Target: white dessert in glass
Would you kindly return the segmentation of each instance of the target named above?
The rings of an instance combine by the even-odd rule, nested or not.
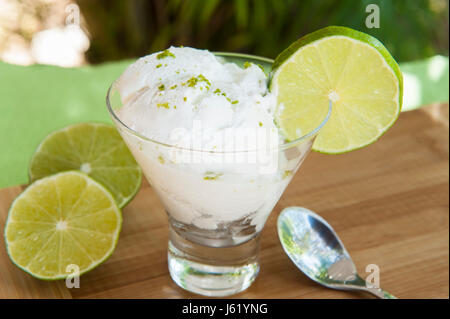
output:
[[[141,58],[130,66],[112,86],[108,92],[107,103],[115,124],[167,211],[171,228],[169,247],[169,267],[173,280],[185,289],[206,295],[221,296],[238,292],[248,288],[260,269],[257,259],[258,237],[270,213],[310,149],[316,133],[327,119],[315,130],[292,142],[286,143],[274,123],[276,101],[275,94],[267,89],[268,78],[263,69],[270,70],[270,59],[234,54],[214,54],[205,50],[172,47],[164,51]]]

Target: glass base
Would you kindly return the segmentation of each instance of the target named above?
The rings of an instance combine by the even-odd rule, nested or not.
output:
[[[255,279],[259,271],[259,264],[257,258],[259,246],[259,235],[241,245],[222,247],[210,247],[197,244],[189,241],[183,238],[170,226],[170,234],[168,254],[168,264],[171,277],[179,286],[191,292],[207,296],[215,296],[217,297],[230,295],[238,293],[249,287]]]

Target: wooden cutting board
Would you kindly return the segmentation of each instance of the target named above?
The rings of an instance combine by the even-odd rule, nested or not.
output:
[[[278,214],[284,207],[294,205],[308,207],[323,216],[336,230],[353,258],[361,275],[366,276],[365,269],[368,264],[377,264],[380,268],[380,283],[383,288],[400,298],[449,298],[449,143],[448,104],[431,106],[402,114],[392,129],[376,143],[364,149],[342,155],[333,156],[311,153],[272,213],[262,234],[261,271],[253,285],[246,291],[235,296],[239,298],[358,298],[367,296],[362,294],[330,290],[317,285],[300,273],[284,253],[278,239],[275,224]],[[166,257],[168,227],[165,213],[154,192],[146,182],[137,196],[123,211],[124,223],[117,249],[109,260],[94,270],[81,277],[80,288],[67,289],[64,281],[46,282],[35,279],[15,267],[10,261],[6,253],[4,241],[0,239],[0,298],[194,298],[199,297],[181,289],[172,282],[168,273]],[[11,202],[26,186],[18,186],[0,190],[0,225],[2,239],[5,219]]]

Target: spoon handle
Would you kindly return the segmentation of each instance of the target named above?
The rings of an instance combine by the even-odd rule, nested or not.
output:
[[[367,286],[366,281],[362,279],[358,274],[355,279],[351,282],[348,283],[350,287],[353,287],[351,289],[364,291],[370,293],[375,296],[381,299],[397,299],[396,297],[386,291],[385,291],[380,288]]]
[[[381,299],[397,299],[397,298],[388,292],[383,290],[380,288],[371,287],[367,287],[362,289],[372,294]]]

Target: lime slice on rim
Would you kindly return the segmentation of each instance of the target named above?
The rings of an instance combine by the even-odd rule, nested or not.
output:
[[[313,149],[320,152],[333,154],[346,152],[363,147],[374,142],[395,122],[401,110],[403,89],[402,75],[396,62],[382,44],[370,35],[344,27],[333,26],[319,30],[299,39],[279,55],[273,64],[270,88],[277,96],[277,105],[275,120],[285,138],[291,141],[315,129],[327,115],[330,99],[333,104],[331,116],[319,133],[313,145]]]
[[[72,171],[57,174],[37,181],[31,185],[20,195],[14,201],[10,209],[5,228],[5,238],[8,254],[15,265],[37,278],[48,280],[64,279],[73,272],[66,267],[75,264],[79,269],[79,274],[89,271],[107,259],[113,252],[117,242],[122,222],[121,213],[113,197],[107,189],[83,173]]]
[[[29,168],[29,174],[31,181],[63,171],[74,170],[82,171],[104,185],[113,195],[120,208],[124,207],[136,194],[141,184],[142,175],[141,170],[116,129],[111,125],[95,123],[79,123],[55,132],[46,137],[41,143],[32,158]]]

